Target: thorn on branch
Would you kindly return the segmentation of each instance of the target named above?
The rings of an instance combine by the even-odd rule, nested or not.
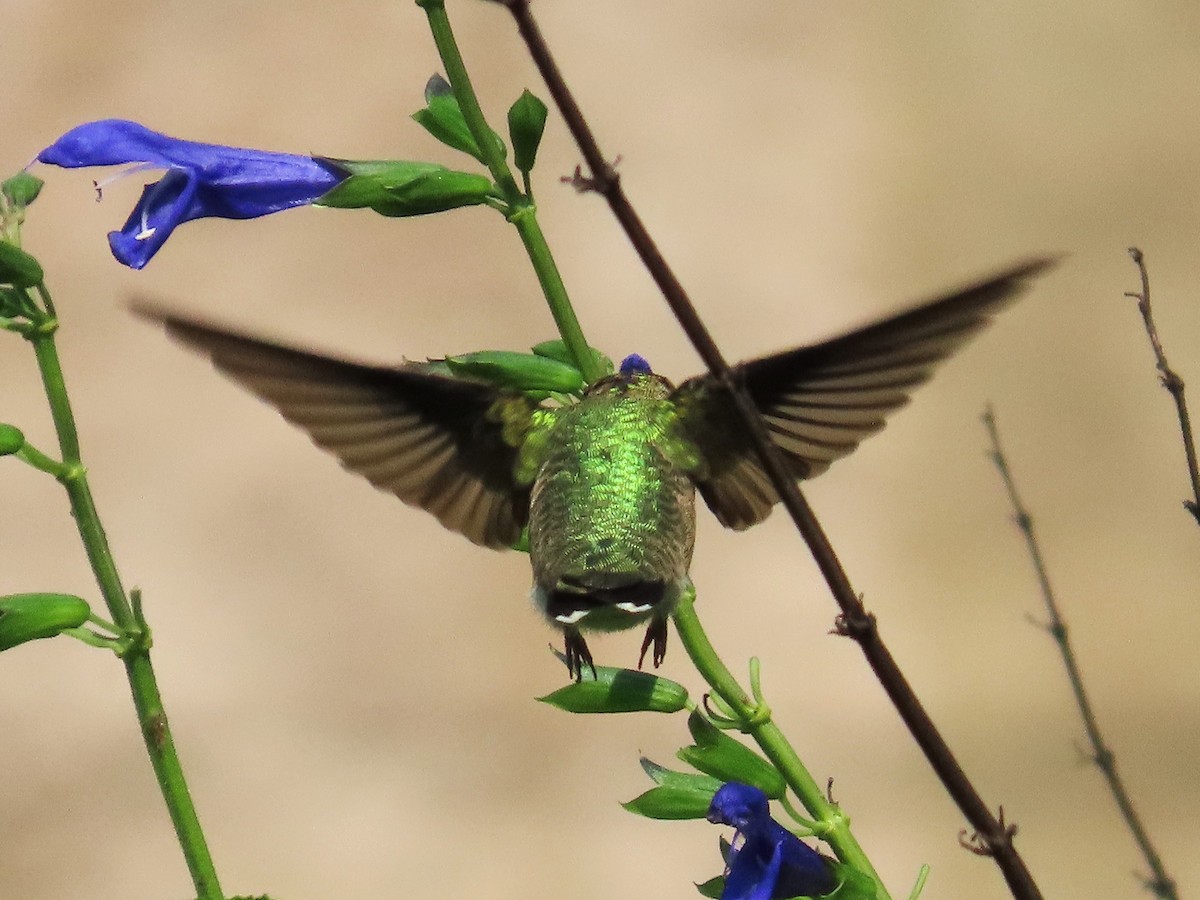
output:
[[[1011,851],[1012,846],[1012,840],[1018,829],[1016,824],[1008,825],[1005,820],[1003,807],[999,807],[997,821],[997,829],[989,833],[977,831],[968,834],[965,829],[959,831],[958,839],[960,846],[976,855],[986,857],[995,857],[999,853]]]
[[[875,637],[877,633],[877,624],[875,615],[861,609],[862,595],[859,595],[860,608],[861,612],[855,613],[841,613],[834,619],[834,626],[830,633],[839,636],[848,637],[861,644]]]
[[[584,174],[580,165],[576,166],[572,175],[561,177],[559,182],[569,184],[579,193],[595,193],[606,195],[615,190],[619,181],[619,175],[616,170],[621,161],[621,156],[617,156],[611,164],[606,164],[601,171],[590,176]]]

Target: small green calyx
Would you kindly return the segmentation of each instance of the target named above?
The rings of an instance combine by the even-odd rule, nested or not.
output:
[[[509,132],[513,147],[515,166],[522,172],[528,174],[534,167],[536,156],[543,134],[548,112],[546,104],[526,89],[508,111]]]
[[[29,641],[56,636],[66,630],[79,627],[86,622],[91,614],[90,608],[85,601],[74,595],[51,593],[26,593],[0,597],[0,652]]]
[[[695,743],[678,751],[677,756],[700,771],[724,782],[738,782],[756,787],[769,797],[777,800],[786,792],[786,782],[777,769],[767,760],[738,741],[723,733],[696,711],[688,718],[688,726]]]
[[[15,454],[24,448],[25,444],[25,438],[22,432],[14,426],[0,422],[0,456]]]
[[[493,186],[490,180],[481,175],[453,170],[432,163],[405,161],[359,161],[327,159],[325,161],[349,173],[349,177],[316,201],[314,205],[337,208],[369,208],[382,215],[392,217],[407,217],[431,214],[461,207],[487,203],[493,194]]]
[[[714,795],[722,786],[722,782],[707,775],[679,772],[668,769],[644,757],[640,761],[642,768],[655,783],[655,787],[622,805],[626,810],[649,818],[675,820],[705,818]]]
[[[439,74],[435,74],[428,81],[425,90],[426,107],[412,114],[412,118],[441,143],[472,156],[478,161],[486,164],[484,157],[466,122],[451,85]],[[499,135],[489,132],[502,158],[508,150]]]
[[[44,184],[43,180],[27,172],[22,171],[0,183],[0,193],[11,207],[17,209],[24,209],[33,203],[38,196]]]
[[[42,267],[34,257],[13,244],[0,240],[0,284],[7,284],[17,288],[29,288],[44,282],[44,273]]]
[[[575,365],[575,361],[571,352],[563,340],[558,339],[541,342],[532,348],[532,352],[538,356],[556,360],[568,365]],[[602,352],[594,348],[589,348],[597,368],[604,375],[612,374],[615,370],[612,360]]]
[[[608,667],[596,667],[596,677],[575,682],[537,699],[565,711],[575,713],[620,713],[645,711],[667,713],[674,713],[686,708],[688,700],[687,690],[680,684],[644,672]]]
[[[547,392],[551,393],[578,394],[584,386],[582,374],[572,365],[542,356],[511,351],[485,350],[446,358],[445,362],[453,374],[461,377],[476,378],[528,393]]]

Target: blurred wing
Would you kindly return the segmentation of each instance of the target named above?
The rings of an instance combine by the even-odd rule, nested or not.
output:
[[[1050,259],[1029,262],[899,315],[823,343],[745,362],[734,370],[764,418],[771,436],[798,480],[820,475],[832,462],[852,452],[864,438],[884,428],[886,416],[907,402],[911,391],[929,378],[937,364],[963,346],[1026,287],[1030,280],[1053,265]],[[708,374],[683,382],[675,396],[685,437],[698,447],[705,464],[696,476],[700,492],[723,525],[740,530],[764,520],[779,498],[760,464],[731,401]]]
[[[500,391],[487,384],[428,373],[420,369],[375,367],[339,360],[229,332],[136,303],[134,311],[165,326],[168,333],[188,347],[209,356],[215,367],[276,408],[285,418],[305,430],[317,445],[333,453],[345,467],[410,504],[431,512],[447,528],[461,533],[475,543],[499,549],[517,542],[528,514],[529,490],[514,483],[513,470],[520,441],[532,418],[534,406],[520,394]]]

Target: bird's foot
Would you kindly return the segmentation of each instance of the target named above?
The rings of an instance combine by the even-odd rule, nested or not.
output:
[[[639,656],[638,668],[642,669],[647,651],[653,645],[652,662],[654,667],[659,668],[665,656],[668,634],[667,621],[662,618],[654,618],[648,627],[642,644]]]
[[[571,677],[577,682],[582,681],[582,672],[585,665],[591,670],[593,679],[596,679],[596,671],[592,656],[584,638],[577,629],[564,629],[564,650],[565,660]]]

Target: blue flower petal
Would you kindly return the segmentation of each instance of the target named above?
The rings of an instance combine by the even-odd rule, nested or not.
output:
[[[708,816],[710,821],[734,826],[737,830],[727,861],[726,885],[721,900],[773,900],[801,896],[820,896],[833,890],[838,884],[825,858],[771,818],[768,799],[761,790],[744,784],[728,783],[713,796]]]
[[[134,268],[142,268],[180,223],[207,216],[243,220],[314,202],[348,176],[329,162],[306,156],[247,149],[175,139],[126,120],[101,120],[73,128],[37,156],[41,162],[70,168],[127,164],[168,170],[161,180],[147,186],[124,228],[109,235],[110,245],[119,261]]]

